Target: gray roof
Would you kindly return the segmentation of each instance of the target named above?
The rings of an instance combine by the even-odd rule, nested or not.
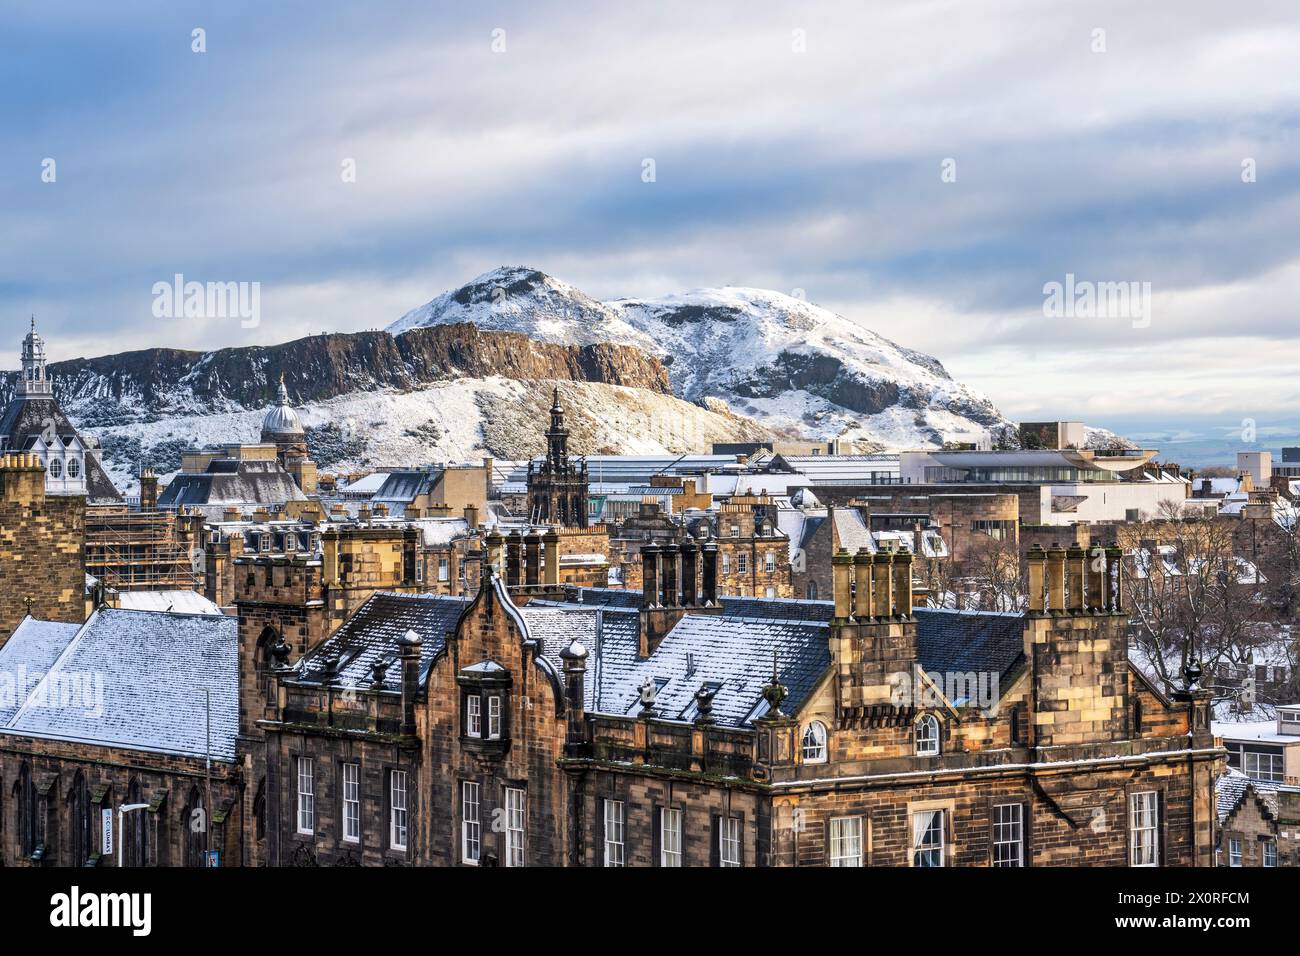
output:
[[[211,692],[211,752],[214,759],[233,762],[238,724],[238,664],[237,621],[234,617],[169,613],[101,608],[83,625],[0,732],[197,757],[205,755],[205,689]]]
[[[334,634],[303,657],[298,664],[296,680],[320,683],[325,659],[336,652],[340,659],[338,677],[340,687],[373,688],[372,664],[381,660],[389,663],[383,686],[385,690],[400,691],[400,666],[396,663],[399,652],[398,640],[411,629],[422,638],[420,682],[425,683],[433,658],[445,647],[447,633],[453,631],[469,603],[468,598],[439,595],[418,595],[379,592],[367,600]]]
[[[221,505],[280,504],[290,501],[304,500],[305,496],[291,475],[275,461],[254,460],[234,462],[228,459],[218,459],[210,463],[207,472],[196,474],[179,473],[169,483],[158,499],[161,508],[171,508],[183,505]]]
[[[1004,692],[1027,664],[1024,652],[1024,616],[1019,613],[974,612],[932,608],[917,608],[914,612],[917,622],[918,656],[921,666],[929,673],[962,674],[973,672],[999,674],[1000,689]]]
[[[6,724],[14,715],[28,692],[50,667],[71,641],[81,625],[37,620],[28,616],[23,619],[0,650],[0,679],[14,688],[13,697],[0,692],[0,726]]]

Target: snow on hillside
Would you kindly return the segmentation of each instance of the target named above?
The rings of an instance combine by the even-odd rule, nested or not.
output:
[[[387,330],[396,334],[418,326],[470,321],[484,328],[524,332],[532,337],[568,345],[604,341],[638,345],[659,356],[668,370],[675,394],[692,402],[715,397],[783,435],[856,438],[866,445],[891,448],[936,446],[946,440],[969,441],[1008,424],[988,399],[951,378],[937,359],[894,343],[833,312],[775,291],[743,288],[704,289],[652,299],[622,299],[601,303],[567,284],[534,270],[520,267],[495,269],[405,315]]]
[[[409,466],[436,461],[474,461],[485,455],[512,460],[542,454],[553,387],[558,387],[571,434],[570,447],[577,454],[657,454],[706,450],[712,442],[767,438],[767,430],[745,418],[642,389],[586,382],[523,380],[494,377],[479,379],[462,379],[408,392],[385,390],[351,393],[300,407],[314,457],[323,472],[368,467]],[[104,463],[116,485],[131,495],[138,492],[137,471],[142,464],[155,467],[166,482],[178,470],[181,449],[258,441],[265,409],[196,416],[179,416],[156,422],[128,424],[96,430],[104,449]]]

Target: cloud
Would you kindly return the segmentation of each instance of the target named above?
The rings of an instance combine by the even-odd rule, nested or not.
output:
[[[18,342],[27,313],[38,312],[56,358],[153,345],[201,347],[263,343],[315,331],[377,328],[441,291],[501,263],[530,263],[603,298],[726,284],[795,289],[903,344],[930,352],[1014,416],[1119,417],[1135,406],[1170,416],[1262,404],[1278,415],[1295,411],[1296,396],[1278,361],[1297,352],[1292,306],[1300,279],[1300,73],[1293,68],[1300,16],[1290,1],[1252,4],[1250,18],[1219,3],[1050,5],[1024,0],[953,3],[546,4],[220,5],[135,4],[108,17],[97,4],[7,8],[0,47],[0,342]],[[178,272],[197,280],[262,282],[264,323],[251,331],[233,323],[154,323],[148,308],[151,285]],[[1106,320],[1053,325],[1042,316],[1042,286],[1069,273],[1094,281],[1150,281],[1153,323],[1145,330]],[[57,159],[57,183],[40,182],[44,157]],[[206,29],[207,53],[190,52],[193,28]],[[940,179],[944,160],[956,160],[956,182]],[[1257,182],[1241,182],[1245,159],[1254,160]],[[644,159],[655,160],[656,181],[641,181]],[[340,174],[354,160],[355,183]]]

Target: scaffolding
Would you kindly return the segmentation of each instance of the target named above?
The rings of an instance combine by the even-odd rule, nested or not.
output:
[[[193,551],[181,535],[177,516],[173,511],[87,511],[85,532],[85,572],[95,577],[107,588],[118,590],[203,589],[204,571],[201,551]]]

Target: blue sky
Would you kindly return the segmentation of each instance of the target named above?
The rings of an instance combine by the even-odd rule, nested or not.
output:
[[[1291,423],[1300,401],[1300,93],[1300,9],[1292,2],[906,2],[890,3],[127,3],[0,4],[0,342],[16,343],[34,311],[57,359],[153,346],[200,348],[282,341],[315,331],[379,328],[438,293],[500,264],[530,264],[602,298],[655,295],[722,283],[797,290],[903,344],[938,356],[955,376],[984,391],[1011,417],[1072,417],[1131,429],[1240,420]],[[151,286],[179,273],[199,281],[260,281],[263,322],[252,330],[234,320],[154,319]],[[1151,282],[1151,321],[1044,318],[1042,286],[1069,273],[1086,280]],[[191,51],[193,29],[206,31],[206,53]],[[56,181],[41,181],[44,159],[56,160]],[[1256,182],[1241,182],[1243,160],[1255,161]],[[956,181],[942,181],[941,163],[956,160]],[[644,159],[655,159],[656,181],[642,182]],[[341,166],[355,160],[356,182],[342,182]]]

